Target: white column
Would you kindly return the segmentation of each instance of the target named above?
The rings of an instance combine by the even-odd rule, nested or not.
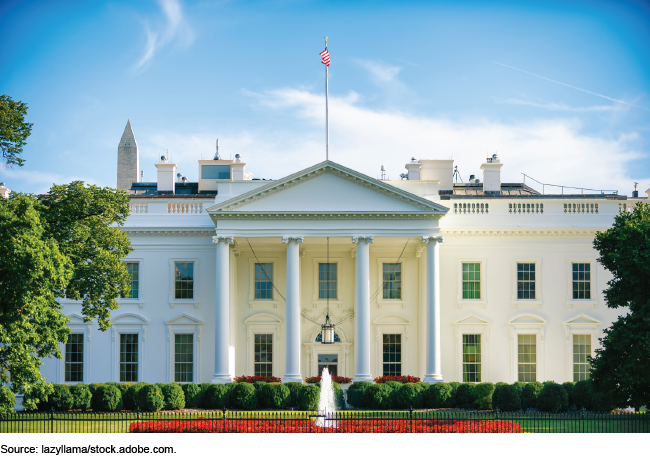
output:
[[[229,277],[229,264],[230,250],[229,246],[233,241],[233,237],[229,236],[214,236],[212,240],[216,247],[216,307],[215,328],[214,332],[215,336],[215,371],[212,379],[212,383],[228,383],[232,382],[231,376],[229,372],[229,310],[230,306]]]
[[[367,381],[372,382],[372,377],[370,373],[370,306],[369,302],[370,298],[369,289],[369,244],[373,242],[373,237],[352,237],[352,242],[357,244],[356,257],[356,305],[354,345],[355,349],[355,370],[354,381]]]
[[[422,241],[426,246],[427,269],[425,278],[427,287],[426,300],[426,371],[423,381],[427,383],[435,383],[443,381],[441,366],[440,320],[440,283],[439,260],[439,245],[444,239],[439,236],[426,236]]]
[[[301,351],[300,328],[300,285],[299,244],[303,243],[304,237],[282,237],[282,243],[287,244],[286,298],[286,350],[285,373],[282,379],[283,383],[292,382],[302,382],[302,378],[300,372],[300,355]]]

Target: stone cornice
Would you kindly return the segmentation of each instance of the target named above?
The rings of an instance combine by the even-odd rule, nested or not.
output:
[[[126,230],[126,235],[129,237],[139,236],[152,237],[157,237],[161,236],[166,237],[209,237],[213,236],[215,232],[213,228],[212,230],[200,230],[196,231],[186,230],[159,230],[155,231],[149,230]]]
[[[256,212],[240,213],[221,212],[217,213],[209,213],[214,220],[436,220],[440,218],[441,213],[419,212]]]
[[[444,214],[448,213],[448,208],[413,194],[340,165],[331,161],[325,161],[311,167],[243,194],[227,201],[217,204],[207,209],[208,213],[220,213],[233,211],[245,205],[307,181],[327,173],[331,174],[384,195],[406,203],[422,211],[433,212]]]
[[[548,230],[543,231],[515,230],[500,230],[456,231],[447,231],[441,230],[440,233],[445,236],[514,236],[537,237],[545,236],[564,237],[594,237],[598,231],[588,231]]]

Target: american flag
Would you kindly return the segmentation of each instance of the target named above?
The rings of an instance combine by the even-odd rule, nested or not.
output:
[[[330,59],[329,54],[327,48],[324,48],[326,49],[319,54],[322,56],[322,63],[329,67],[330,65]]]

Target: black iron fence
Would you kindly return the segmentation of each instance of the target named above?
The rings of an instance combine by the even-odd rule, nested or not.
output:
[[[353,433],[410,432],[426,433],[467,432],[602,433],[650,433],[650,415],[643,413],[626,413],[620,414],[580,412],[570,412],[557,414],[489,411],[427,411],[410,409],[403,411],[368,411],[344,410],[326,415],[316,412],[294,411],[226,411],[160,412],[155,413],[138,411],[105,413],[83,412],[43,412],[29,413],[19,412],[0,418],[0,433],[116,433],[139,432],[256,432]]]

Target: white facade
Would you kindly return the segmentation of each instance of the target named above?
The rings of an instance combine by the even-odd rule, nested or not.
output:
[[[137,335],[137,348],[131,344],[131,353],[137,355],[137,365],[129,367],[130,376],[149,383],[178,381],[178,353],[190,349],[192,363],[182,366],[184,381],[224,383],[239,375],[256,375],[255,349],[270,356],[269,373],[289,382],[318,374],[319,355],[335,355],[338,374],[365,381],[384,374],[384,360],[396,347],[386,353],[385,336],[399,339],[400,374],[420,376],[426,381],[464,381],[463,336],[480,336],[479,381],[512,383],[522,377],[520,363],[532,351],[535,359],[534,380],[574,381],[574,334],[592,355],[602,332],[622,311],[607,309],[602,294],[610,275],[598,263],[592,244],[595,233],[611,226],[614,216],[644,199],[615,196],[551,196],[532,193],[521,195],[508,191],[483,193],[470,186],[438,190],[439,180],[378,181],[328,160],[278,181],[207,179],[208,169],[202,169],[202,186],[218,194],[133,194],[131,202],[132,213],[124,227],[135,249],[124,261],[138,264],[138,297],[122,300],[107,332],[98,331],[95,324],[82,323],[80,303],[62,300],[73,332],[83,334],[83,361],[81,382],[131,381],[121,378],[122,334]],[[336,327],[337,342],[329,346],[316,341],[327,313],[318,271],[327,262],[336,265],[337,281],[330,283],[329,317],[335,324],[354,313],[354,317]],[[400,263],[401,295],[384,299],[383,266]],[[66,361],[45,358],[42,372],[53,382],[66,384]],[[535,269],[534,299],[519,297],[518,268]],[[179,295],[175,278],[176,263],[192,266],[193,283]],[[480,280],[474,284],[475,300],[463,295],[463,269],[479,269]],[[573,264],[591,273],[580,298],[574,298]],[[255,289],[256,263],[272,267],[272,284],[262,282],[263,294]],[[501,163],[486,164],[484,170],[491,173],[490,190],[497,190]],[[272,343],[270,347],[255,346],[258,334]],[[238,166],[232,161],[200,161],[205,164]],[[182,335],[188,345],[179,348],[176,336]],[[520,345],[519,335],[526,336],[527,347]]]

